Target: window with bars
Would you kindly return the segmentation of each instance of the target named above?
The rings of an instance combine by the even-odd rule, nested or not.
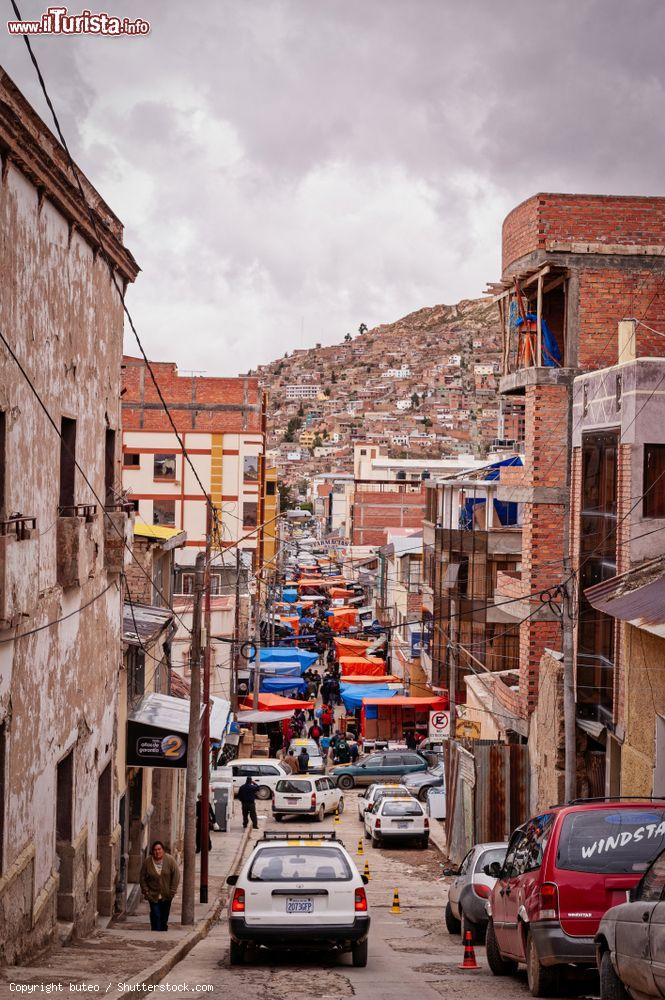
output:
[[[644,444],[643,502],[643,518],[665,518],[665,444]]]

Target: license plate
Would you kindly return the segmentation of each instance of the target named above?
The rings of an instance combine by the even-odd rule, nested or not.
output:
[[[408,828],[409,824],[410,826],[410,821],[397,821],[397,823],[396,824],[398,828],[403,829]]]
[[[307,914],[313,912],[313,900],[310,898],[287,898],[286,903],[286,914],[298,914],[303,913]]]
[[[287,798],[287,803],[292,804],[297,804],[298,800],[297,798]]]

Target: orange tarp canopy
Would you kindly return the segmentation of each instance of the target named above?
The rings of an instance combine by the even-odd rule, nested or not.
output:
[[[344,683],[372,684],[380,684],[387,685],[395,684],[403,687],[403,681],[391,675],[381,674],[383,675],[366,675],[368,674],[358,675],[346,675],[344,678]]]
[[[312,708],[314,703],[310,701],[293,700],[276,694],[265,692],[260,692],[258,696],[258,707],[260,711],[281,711]],[[241,703],[240,708],[244,711],[254,709],[253,700],[250,698]]]
[[[440,696],[424,697],[416,697],[400,696],[398,695],[391,698],[363,698],[363,705],[387,706],[391,707],[424,708],[438,709],[445,710],[448,706],[448,699]]]
[[[287,623],[292,626],[295,634],[299,634],[299,624],[300,620],[298,616],[292,616],[280,615],[279,618],[280,621]]]
[[[332,599],[345,599],[354,596],[354,591],[340,587],[334,587],[330,589],[330,595]]]
[[[339,657],[347,655],[361,655],[371,645],[371,641],[359,640],[346,637],[334,638],[334,644],[336,652]]]
[[[301,578],[298,582],[298,588],[310,587],[327,588],[344,586],[347,584],[347,580],[341,576],[336,577],[319,578],[317,577],[311,578]]]
[[[386,672],[386,664],[384,660],[379,658],[370,658],[359,656],[345,656],[340,658],[341,675],[344,677],[351,675],[380,676],[385,676]]]
[[[356,624],[358,619],[358,611],[353,608],[343,607],[341,608],[332,609],[332,617],[328,620],[333,631],[340,632]]]

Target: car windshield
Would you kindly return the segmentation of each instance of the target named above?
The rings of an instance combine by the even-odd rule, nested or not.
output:
[[[320,749],[314,740],[303,743],[302,741],[292,742],[289,749],[297,754],[302,750],[303,746],[309,756],[321,756]]]
[[[303,847],[295,849],[287,846],[259,849],[250,868],[248,877],[250,881],[273,882],[308,881],[312,882],[349,881],[352,877],[352,872],[348,862],[341,850],[335,847]]]
[[[559,840],[556,865],[561,869],[608,874],[637,873],[645,871],[650,862],[665,846],[665,811],[652,809],[608,808],[569,813],[564,819]]]
[[[482,872],[483,868],[496,862],[503,865],[505,858],[507,846],[490,849],[480,854],[476,862],[475,871]]]
[[[423,816],[423,810],[415,800],[412,802],[387,802],[383,808],[383,816]]]
[[[306,780],[291,780],[286,779],[276,782],[276,792],[296,794],[311,792],[311,783]]]

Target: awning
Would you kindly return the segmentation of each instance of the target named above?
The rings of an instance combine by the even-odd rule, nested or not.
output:
[[[638,568],[599,583],[585,590],[585,596],[591,605],[599,611],[665,639],[665,558],[661,557],[645,564]]]
[[[187,537],[186,532],[176,528],[160,525],[149,525],[144,522],[138,521],[134,526],[133,532],[135,536],[146,539],[159,542],[161,547],[165,552],[185,545]]]
[[[123,609],[123,641],[130,645],[141,647],[153,645],[174,620],[173,612],[164,608],[126,602]]]
[[[259,692],[258,699],[258,706],[261,711],[287,711],[291,714],[298,708],[307,709],[313,707],[314,703],[310,701],[289,699],[273,693],[263,692]],[[251,698],[241,703],[240,708],[242,711],[253,710],[254,706]]]
[[[273,662],[297,662],[305,668],[312,666],[319,658],[317,653],[292,647],[265,647],[260,650],[260,656],[261,664]]]
[[[377,675],[368,675],[347,675],[342,678],[342,686],[346,685],[363,684],[367,685],[374,684],[397,684],[402,685],[403,683],[400,679],[387,674]]]
[[[372,644],[372,640],[359,640],[343,637],[333,639],[336,652],[339,657],[347,655],[356,655],[361,654]]]
[[[166,729],[179,734],[186,735],[189,730],[190,700],[152,692],[143,695],[136,707],[128,715],[128,721],[161,729]]]
[[[416,708],[446,709],[448,706],[448,699],[443,697],[436,696],[428,697],[418,697],[398,696],[390,698],[375,698],[370,696],[363,699],[363,705],[374,705],[378,706],[385,705],[396,707]]]
[[[210,738],[216,741],[222,741],[226,732],[231,708],[230,701],[212,695],[211,700],[211,706],[209,716],[209,732]]]
[[[290,718],[293,714],[293,710],[285,711],[264,711],[266,710],[250,710],[237,712],[237,719],[239,723],[268,723],[280,721]]]
[[[339,662],[342,677],[346,678],[351,675],[360,675],[381,676],[386,674],[386,663],[383,659],[377,658],[371,658],[360,656],[341,656]]]

